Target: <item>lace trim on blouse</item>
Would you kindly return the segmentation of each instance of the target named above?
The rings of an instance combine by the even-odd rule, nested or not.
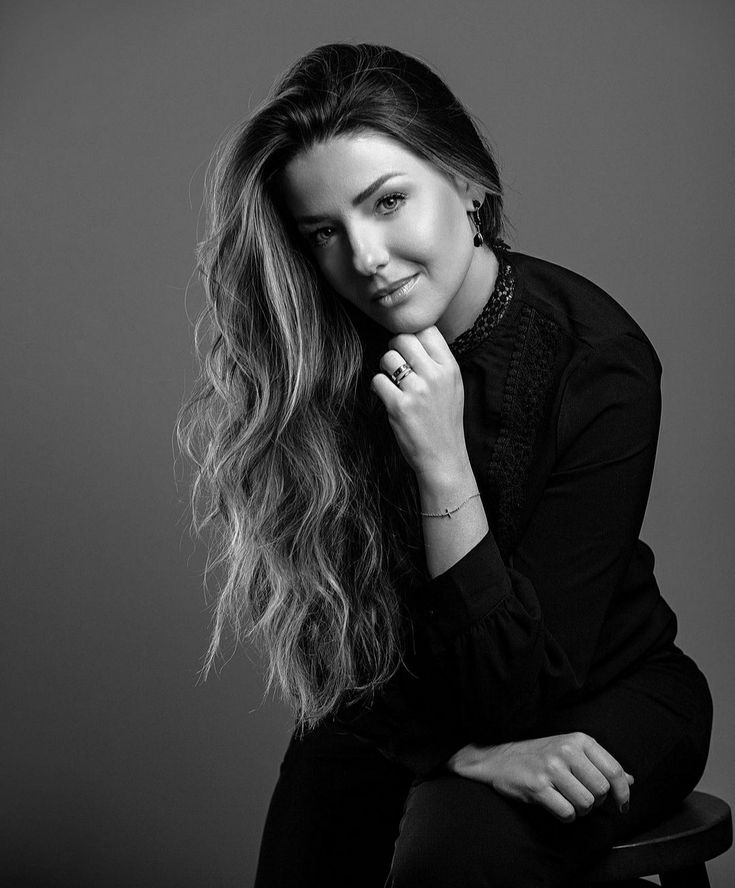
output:
[[[498,272],[493,290],[487,302],[471,327],[458,336],[448,345],[456,358],[468,353],[489,338],[494,327],[500,322],[512,299],[515,282],[513,271],[504,254],[506,246],[500,242],[494,245],[499,265]]]

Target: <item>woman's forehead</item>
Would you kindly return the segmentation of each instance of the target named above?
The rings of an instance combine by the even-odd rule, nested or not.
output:
[[[314,212],[316,202],[323,203],[342,202],[356,203],[377,181],[400,176],[432,175],[433,167],[405,146],[389,136],[371,131],[336,136],[325,141],[316,143],[295,156],[284,168],[282,179],[283,190],[293,213]]]

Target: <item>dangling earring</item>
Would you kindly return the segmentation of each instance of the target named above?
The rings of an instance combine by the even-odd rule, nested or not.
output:
[[[469,212],[476,228],[476,232],[473,241],[475,247],[482,247],[484,240],[481,230],[481,225],[478,212],[481,206],[480,202],[476,200],[473,200],[473,204],[474,210]]]

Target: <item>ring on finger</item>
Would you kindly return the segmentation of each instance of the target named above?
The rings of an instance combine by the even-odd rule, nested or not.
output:
[[[408,374],[415,372],[411,366],[406,362],[405,362],[388,375],[391,380],[396,386],[400,388],[400,383]]]

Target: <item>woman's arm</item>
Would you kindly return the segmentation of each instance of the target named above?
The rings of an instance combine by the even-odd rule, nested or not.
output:
[[[648,582],[651,575],[627,576],[638,539],[651,484],[660,415],[659,366],[649,345],[625,333],[592,349],[568,377],[555,430],[558,453],[554,469],[508,564],[504,564],[491,531],[444,573],[433,578],[421,591],[414,620],[426,678],[435,690],[436,709],[474,739],[490,743],[531,735],[546,711],[586,686],[590,670],[601,648],[639,644],[650,614],[643,609],[636,612],[635,581]],[[613,625],[611,618],[621,586],[631,587],[631,597]],[[650,610],[657,604],[650,597],[644,604]]]
[[[611,792],[621,814],[628,810],[630,786],[635,780],[603,747],[587,734],[576,732],[485,747],[469,744],[451,756],[447,763],[447,769],[460,776],[486,783],[503,795],[523,802],[541,805],[561,821],[570,822],[588,813],[603,802]]]
[[[585,686],[597,652],[613,638],[617,644],[639,644],[641,633],[649,628],[647,612],[635,611],[635,589],[611,629],[611,605],[622,585],[636,579],[627,575],[638,539],[652,477],[660,414],[659,364],[648,344],[625,333],[590,350],[568,376],[556,427],[557,462],[508,565],[504,563],[490,530],[453,565],[421,588],[414,615],[415,649],[411,675],[404,670],[383,696],[375,700],[381,711],[374,722],[367,712],[354,725],[356,732],[374,740],[386,755],[424,773],[465,744],[475,742],[490,745],[521,737],[533,737],[546,711]],[[444,533],[453,517],[432,520]],[[388,725],[379,736],[373,733],[376,725]],[[642,582],[650,580],[643,567]]]
[[[463,503],[459,509],[446,517],[423,517],[423,533],[428,574],[432,579],[448,570],[481,541],[490,528],[481,498],[473,495],[478,492],[478,484],[468,457],[464,464],[445,471],[436,471],[418,477],[418,483],[422,513],[443,513],[448,509],[453,509]]]

